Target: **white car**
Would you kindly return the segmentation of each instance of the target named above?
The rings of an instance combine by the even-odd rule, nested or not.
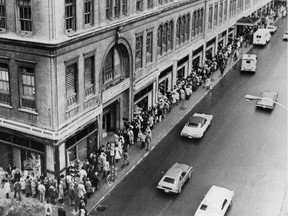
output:
[[[195,216],[224,216],[227,210],[232,203],[232,200],[234,196],[234,192],[225,188],[217,186],[212,186],[207,193],[197,209],[194,215]]]
[[[275,33],[277,29],[277,26],[272,25],[268,25],[267,28],[268,30],[269,28],[270,33]]]
[[[288,40],[288,32],[287,30],[284,34],[283,39],[284,40]]]
[[[193,115],[188,121],[185,125],[180,134],[182,136],[190,138],[201,138],[208,127],[210,125],[213,118],[213,115],[209,115],[205,114],[194,113]]]
[[[263,91],[260,96],[260,97],[256,102],[256,107],[260,107],[266,109],[264,108],[273,109],[275,105],[276,100],[277,102],[278,93],[275,92],[271,90],[269,91]]]
[[[188,165],[184,164],[175,163],[172,167],[168,169],[159,182],[157,186],[158,189],[162,190],[167,193],[171,192],[174,193],[181,193],[182,187],[186,181],[186,180],[191,178],[192,176],[193,167]]]

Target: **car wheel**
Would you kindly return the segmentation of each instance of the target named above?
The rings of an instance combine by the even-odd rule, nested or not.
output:
[[[191,179],[192,175],[192,172],[190,172],[188,176],[188,179]]]
[[[182,189],[181,188],[183,187],[180,187],[178,191],[179,195],[180,194]]]

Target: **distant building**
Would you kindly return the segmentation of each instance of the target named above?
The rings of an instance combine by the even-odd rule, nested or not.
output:
[[[108,132],[123,128],[124,122],[133,120],[133,105],[148,107],[156,104],[159,86],[168,89],[172,88],[178,77],[186,77],[191,71],[193,65],[202,65],[207,51],[214,55],[217,51],[219,42],[226,46],[229,37],[233,38],[237,33],[236,23],[239,18],[270,9],[274,2],[270,0],[123,0],[108,0],[104,1],[90,0],[0,0],[0,155],[0,166],[6,167],[10,163],[27,172],[45,173],[49,176],[59,176],[65,169],[69,163],[77,158],[83,160],[101,144],[103,137]]]

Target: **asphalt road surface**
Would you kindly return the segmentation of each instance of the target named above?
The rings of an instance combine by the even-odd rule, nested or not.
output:
[[[233,68],[207,96],[204,100],[191,110],[190,115],[197,111],[215,115],[212,122],[202,140],[192,140],[179,137],[182,127],[189,117],[189,114],[178,124],[174,128],[141,163],[138,167],[131,172],[100,204],[106,206],[106,210],[96,215],[121,216],[170,216],[193,215],[205,194],[212,185],[223,186],[235,192],[233,204],[226,215],[233,216],[274,216],[279,215],[287,185],[287,111],[276,105],[274,111],[267,111],[255,108],[255,101],[246,101],[243,96],[247,94],[257,95],[264,90],[273,90],[279,93],[278,102],[287,107],[287,42],[282,41],[283,34],[287,29],[287,18],[281,18],[277,23],[278,29],[271,39],[270,43],[264,47],[254,47],[250,52],[258,55],[257,73],[244,73],[239,71],[240,62]],[[181,195],[167,194],[158,190],[156,186],[165,171],[176,162],[192,165],[195,169],[192,178],[183,186]]]

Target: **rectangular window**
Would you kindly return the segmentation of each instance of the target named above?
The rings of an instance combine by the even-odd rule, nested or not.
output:
[[[21,93],[21,97],[20,104],[21,108],[22,108],[35,111],[36,110],[35,95],[36,95],[35,90],[35,77],[34,68],[31,67],[21,66],[20,67],[21,83],[21,87],[20,89]]]
[[[115,0],[114,5],[114,16],[115,18],[119,18],[120,16],[120,8],[121,4],[120,6],[120,0]]]
[[[29,0],[18,0],[19,14],[20,30],[22,31],[26,31],[31,32],[32,30],[32,18],[31,5],[31,1]]]
[[[6,15],[5,4],[5,0],[0,0],[0,32],[1,30],[1,29],[5,29],[6,27]]]
[[[91,56],[84,59],[84,79],[85,93],[85,97],[89,96],[90,95],[94,94],[94,58],[95,60],[94,56]]]
[[[65,0],[65,27],[66,31],[71,31],[71,30],[75,31],[76,29],[76,22],[75,22],[76,20],[75,13],[76,15],[75,10],[75,4],[74,0]]]
[[[136,0],[136,11],[143,11],[143,0]]]
[[[215,4],[214,18],[214,26],[215,28],[218,24],[218,3]]]
[[[112,17],[112,0],[106,0],[106,19],[109,19],[109,21]]]
[[[213,10],[213,6],[211,5],[209,6],[209,10],[208,25],[208,29],[212,29],[212,20]]]
[[[136,39],[136,46],[135,65],[136,63],[135,68],[136,70],[140,68],[142,68],[142,61],[143,55],[142,57],[143,47],[143,36],[141,35],[139,36],[137,36]]]
[[[147,0],[147,7],[148,9],[152,9],[153,7],[153,0]]]
[[[66,93],[67,103],[68,107],[72,105],[77,103],[77,86],[78,70],[78,66],[77,62],[76,62],[69,65],[66,65]]]
[[[8,64],[0,63],[0,103],[10,104],[10,98],[9,83],[9,79]]]
[[[127,0],[122,0],[122,15],[127,15],[127,9],[128,11],[127,7],[128,8],[127,4]]]
[[[87,25],[92,25],[93,23],[93,4],[92,0],[85,0],[84,3],[84,24]]]
[[[146,63],[152,62],[152,54],[153,38],[153,32],[148,32],[146,38]]]

